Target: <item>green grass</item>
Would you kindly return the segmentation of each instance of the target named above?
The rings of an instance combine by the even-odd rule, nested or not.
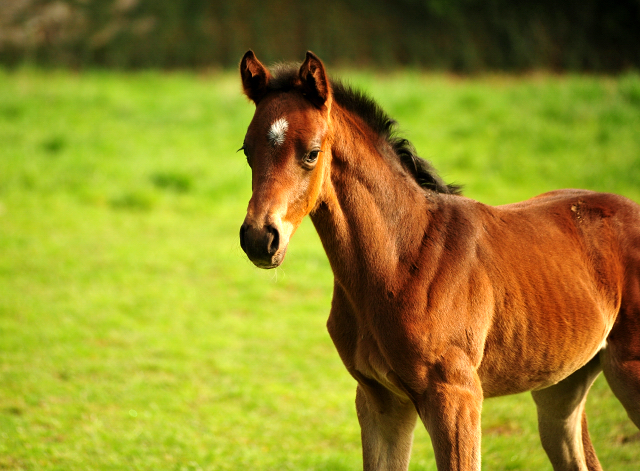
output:
[[[254,108],[241,95],[236,74],[49,72],[25,70],[0,73],[0,469],[49,470],[201,470],[358,470],[361,464],[359,433],[353,402],[355,385],[342,366],[325,329],[333,278],[319,242],[308,220],[297,232],[282,269],[266,272],[255,269],[240,250],[237,235],[250,194],[250,174],[239,148]],[[554,188],[577,187],[616,192],[640,201],[640,77],[634,73],[617,78],[536,75],[517,78],[497,76],[468,79],[410,72],[387,75],[345,72],[342,76],[365,88],[400,122],[401,129],[448,180],[464,184],[467,195],[495,205],[520,200]],[[483,462],[486,469],[551,470],[538,442],[533,403],[528,394],[486,401],[483,416]],[[588,403],[591,433],[605,470],[628,470],[640,461],[640,437],[602,379],[597,380]],[[417,428],[411,470],[436,469],[428,436],[421,426]]]

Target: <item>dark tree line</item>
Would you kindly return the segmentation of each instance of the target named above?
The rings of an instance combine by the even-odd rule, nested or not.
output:
[[[26,61],[38,64],[77,67],[159,68],[235,66],[243,53],[250,47],[265,61],[300,60],[307,49],[311,49],[327,61],[335,64],[387,66],[406,65],[464,72],[484,70],[524,70],[538,68],[561,70],[613,72],[630,68],[640,68],[640,0],[546,0],[517,2],[510,0],[146,0],[0,0],[0,63],[15,65]]]

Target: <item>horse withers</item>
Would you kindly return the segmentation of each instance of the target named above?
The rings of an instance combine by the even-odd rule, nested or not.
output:
[[[557,190],[520,203],[491,207],[461,196],[459,188],[445,184],[428,162],[419,158],[410,143],[394,134],[394,123],[372,99],[328,77],[322,61],[309,51],[302,66],[281,65],[268,70],[250,50],[239,64],[244,93],[257,106],[242,146],[252,170],[252,194],[239,240],[250,261],[264,269],[281,265],[291,237],[304,217],[310,215],[327,254],[335,279],[328,330],[346,367],[357,382],[356,405],[360,426],[365,470],[407,470],[417,416],[421,419],[431,438],[439,470],[480,470],[481,410],[484,398],[531,391],[536,404],[541,442],[555,470],[601,470],[588,433],[584,409],[588,389],[601,371],[633,422],[640,428],[640,206],[624,197],[581,190]]]

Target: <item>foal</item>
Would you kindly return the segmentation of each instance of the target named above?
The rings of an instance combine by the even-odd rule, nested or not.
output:
[[[601,370],[634,424],[640,427],[640,205],[620,196],[577,190],[556,191],[519,203],[494,208],[458,195],[458,189],[444,184],[429,164],[416,156],[411,144],[393,135],[394,122],[370,99],[327,77],[323,63],[310,52],[301,67],[281,66],[269,72],[249,50],[240,64],[243,89],[257,107],[242,147],[252,170],[252,195],[240,234],[241,246],[253,263],[263,269],[281,265],[290,239],[303,218],[309,213],[327,253],[335,280],[328,330],[346,367],[357,382],[356,405],[361,429],[364,470],[407,470],[417,416],[430,434],[439,470],[480,470],[481,414],[483,398],[531,391],[536,404],[542,444],[556,470],[601,470],[589,437],[584,409],[587,392]]]

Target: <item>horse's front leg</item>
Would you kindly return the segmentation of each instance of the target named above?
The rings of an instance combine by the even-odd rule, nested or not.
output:
[[[360,384],[357,389],[356,400],[356,407],[361,430],[364,471],[404,471],[408,469],[409,462],[417,413],[414,405],[410,400],[401,398],[376,383]]]
[[[456,358],[450,355],[431,368],[427,387],[417,402],[418,411],[422,420],[430,435],[435,454],[438,471],[479,471],[481,467],[481,412],[483,397],[480,381],[475,371],[468,363],[463,355]]]

